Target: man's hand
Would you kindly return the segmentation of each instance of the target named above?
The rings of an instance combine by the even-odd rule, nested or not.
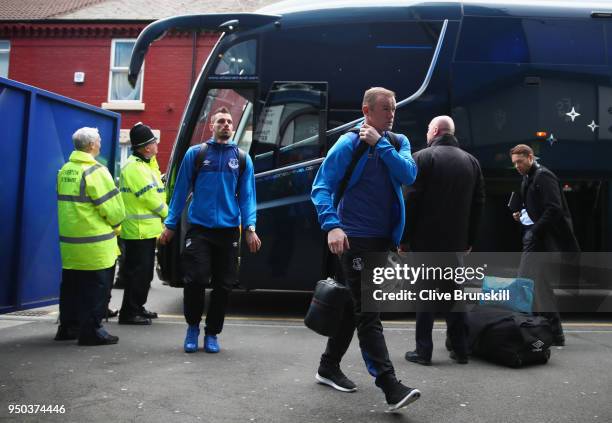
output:
[[[512,213],[512,215],[515,221],[520,221],[520,217],[521,213],[520,211],[518,212],[516,212]]]
[[[161,245],[165,245],[169,243],[173,237],[175,232],[175,231],[168,228],[165,228],[159,238],[159,242]]]
[[[368,145],[373,146],[377,143],[381,136],[375,128],[371,126],[364,123],[361,127],[359,134],[360,140],[367,143]]]
[[[340,255],[346,250],[350,249],[348,239],[344,231],[340,228],[335,228],[328,233],[328,244],[330,251],[334,254]]]
[[[261,245],[261,241],[256,233],[251,231],[247,231],[246,234],[246,241],[250,252],[252,253],[256,253],[260,249]]]

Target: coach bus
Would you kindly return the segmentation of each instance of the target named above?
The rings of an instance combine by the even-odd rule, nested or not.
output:
[[[427,126],[432,117],[446,113],[454,118],[461,146],[479,159],[486,179],[487,202],[475,251],[520,251],[520,233],[506,206],[509,195],[521,182],[508,157],[508,150],[518,142],[532,145],[540,162],[559,175],[572,213],[576,234],[583,251],[609,251],[611,245],[612,139],[612,7],[601,3],[575,2],[512,2],[439,1],[291,0],[267,6],[256,13],[216,14],[180,16],[154,22],[139,35],[131,60],[130,79],[135,80],[149,45],[169,29],[218,31],[219,37],[192,90],[166,173],[169,200],[180,164],[187,149],[209,138],[209,113],[223,105],[231,110],[235,123],[235,141],[252,157],[255,166],[258,207],[257,231],[264,243],[259,254],[242,253],[240,281],[245,289],[311,290],[315,282],[331,270],[327,249],[310,197],[311,183],[328,149],[360,116],[363,91],[372,86],[383,86],[396,92],[398,104],[393,131],[407,135],[415,152],[425,146]],[[172,285],[180,285],[179,255],[183,237],[176,236],[172,244],[159,250],[160,276]]]

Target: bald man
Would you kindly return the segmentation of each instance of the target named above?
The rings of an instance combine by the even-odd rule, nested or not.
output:
[[[469,253],[475,240],[484,202],[484,183],[479,163],[474,157],[460,148],[457,139],[454,135],[455,127],[453,120],[448,116],[439,116],[434,118],[428,126],[427,137],[428,147],[413,155],[419,171],[415,182],[406,194],[406,224],[403,239],[403,249],[412,251],[419,262],[431,267],[456,267],[461,265],[462,253]],[[407,352],[405,356],[407,361],[430,366],[433,348],[432,333],[435,311],[445,313],[449,337],[452,345],[451,358],[462,364],[468,363],[465,316],[460,303],[429,303],[418,304],[416,328],[416,350]],[[437,289],[447,292],[460,288],[454,281],[434,280],[422,280],[419,289]]]

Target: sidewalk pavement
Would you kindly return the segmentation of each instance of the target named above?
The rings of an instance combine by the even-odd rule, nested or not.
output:
[[[382,394],[366,371],[355,338],[342,364],[343,371],[359,386],[356,393],[342,393],[315,383],[314,377],[325,340],[304,327],[299,317],[284,309],[291,303],[302,304],[302,298],[289,293],[282,302],[273,294],[277,316],[249,309],[248,293],[236,297],[242,308],[234,309],[219,339],[222,349],[219,354],[208,354],[202,351],[192,354],[182,352],[185,324],[180,312],[180,290],[155,285],[148,308],[162,314],[151,326],[120,326],[113,318],[106,326],[109,332],[120,337],[119,345],[81,348],[71,341],[54,342],[56,307],[43,310],[40,316],[0,316],[0,421],[127,422],[467,422],[612,422],[612,324],[580,322],[566,325],[567,347],[554,349],[549,364],[513,370],[472,358],[468,366],[455,364],[444,349],[444,326],[437,324],[434,330],[434,366],[426,367],[406,362],[403,358],[404,352],[414,347],[414,323],[403,321],[386,322],[385,334],[398,377],[406,384],[421,389],[423,397],[398,414],[385,413],[386,405]],[[9,404],[64,405],[66,414],[9,414]],[[120,301],[121,291],[114,290],[114,301]]]

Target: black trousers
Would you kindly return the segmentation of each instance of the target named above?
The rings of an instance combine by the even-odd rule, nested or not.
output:
[[[446,319],[447,329],[447,335],[450,340],[453,349],[458,356],[468,356],[466,321],[466,312],[442,312]],[[415,335],[416,341],[416,351],[419,356],[428,360],[431,360],[433,349],[432,333],[434,324],[435,312],[416,312],[416,331]]]
[[[143,312],[152,280],[154,275],[154,264],[155,258],[156,238],[140,240],[123,240],[125,258],[121,266],[121,273],[125,283],[123,300],[120,312],[120,317],[124,319],[129,319]]]
[[[116,272],[116,277],[115,282],[116,284],[124,286],[125,277],[123,273],[124,269],[125,259],[125,246],[124,241],[121,237],[117,238],[118,242],[119,250],[120,248],[121,253],[117,259],[117,263],[118,269]]]
[[[114,276],[114,266],[106,269],[89,271],[81,270],[62,269],[62,281],[60,287],[60,325],[67,327],[79,327],[79,340],[89,340],[98,337],[97,330],[102,327],[101,320],[106,315],[108,292]]]
[[[554,335],[558,336],[563,334],[562,324],[559,312],[557,310],[554,292],[549,282],[550,275],[556,273],[546,261],[544,253],[547,249],[544,241],[533,236],[530,226],[523,226],[522,242],[523,246],[519,268],[518,272],[518,276],[528,278],[534,280],[534,314],[538,314],[545,317],[549,320]]]
[[[433,349],[432,334],[435,316],[438,313],[444,316],[447,324],[447,335],[456,354],[460,356],[468,356],[466,316],[464,303],[452,301],[421,301],[417,302],[415,339],[416,343],[416,352],[421,357],[431,361]],[[463,266],[463,258],[456,253],[452,252],[414,252],[413,256],[415,266],[423,265],[429,268],[455,268]],[[448,293],[452,294],[455,289],[463,290],[463,284],[457,284],[452,280],[435,279],[429,280],[423,279],[418,281],[418,289],[432,289],[442,293]]]
[[[197,225],[192,225],[185,236],[185,247],[182,254],[182,261],[184,277],[184,314],[188,325],[199,325],[205,307],[205,289],[210,279],[212,287],[210,303],[205,322],[205,334],[216,335],[222,331],[224,319],[230,293],[237,281],[238,275],[238,264],[240,233],[239,228],[207,228]]]
[[[350,249],[342,254],[340,260],[345,284],[351,289],[351,303],[346,305],[339,332],[336,336],[328,339],[326,349],[321,358],[321,365],[338,365],[349,347],[356,327],[360,347],[367,369],[372,376],[377,377],[395,375],[393,366],[390,360],[383,332],[383,328],[380,318],[380,312],[361,312],[361,276],[360,265],[363,260],[362,254],[368,252],[388,252],[392,243],[388,239],[368,238],[349,238]]]

